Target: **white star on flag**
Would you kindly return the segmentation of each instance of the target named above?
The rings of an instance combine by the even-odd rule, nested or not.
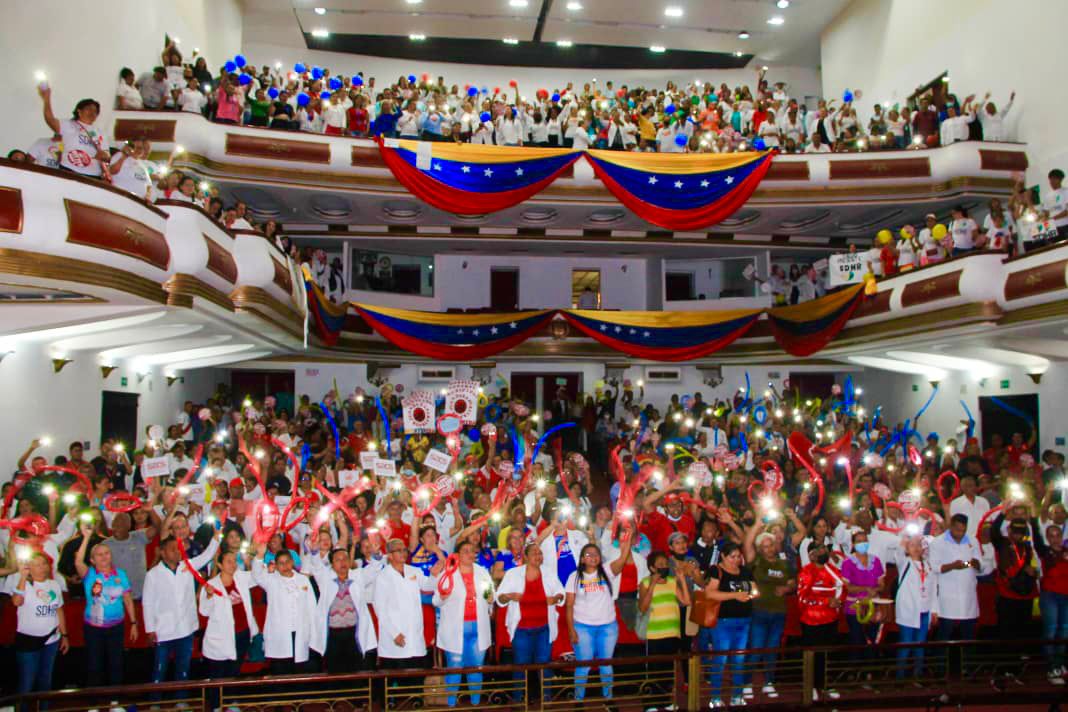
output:
[[[476,329],[473,331],[473,335],[477,336],[479,335],[479,331],[480,330]]]
[[[728,176],[724,179],[727,185],[731,185],[734,181],[734,177],[732,176]]]
[[[700,184],[702,188],[707,188],[709,185],[709,181],[707,180],[702,180]]]
[[[513,322],[510,323],[510,327],[513,329],[516,329],[517,327],[517,323],[513,321]]]
[[[433,165],[433,169],[437,171],[442,171],[442,168],[440,163],[438,163]]]
[[[601,331],[605,331],[607,330],[607,326],[603,324],[600,327]]]
[[[681,189],[683,186],[683,185],[682,181],[676,181],[675,184],[674,184],[677,189]]]
[[[496,327],[492,327],[491,330],[491,334],[494,335],[498,333],[498,328]]]
[[[649,179],[649,184],[656,184],[657,180],[655,176],[650,176]]]
[[[643,337],[647,338],[651,335],[649,331],[645,331],[644,333],[643,331]]]
[[[636,330],[634,329],[630,329],[628,333],[632,335],[636,333]]]
[[[615,328],[615,332],[618,333],[622,331],[622,329],[621,327],[617,325]]]
[[[463,329],[458,329],[457,332],[458,334],[462,335],[464,333]]]
[[[517,176],[522,176],[524,173],[523,169],[520,167],[521,168],[516,168],[516,172],[515,170]]]
[[[493,173],[492,169],[488,168],[487,167],[484,171],[484,175],[488,177],[491,177]]]
[[[461,169],[463,173],[469,173],[470,171],[470,167],[465,165]]]

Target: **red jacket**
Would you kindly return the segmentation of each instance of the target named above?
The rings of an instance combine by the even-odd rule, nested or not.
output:
[[[846,594],[843,577],[837,568],[830,563],[822,566],[809,562],[801,571],[798,577],[798,599],[801,623],[808,625],[822,625],[837,622],[841,609],[831,607],[830,602],[835,599],[844,600]]]
[[[668,539],[676,530],[687,535],[690,545],[695,541],[696,527],[696,522],[690,513],[686,512],[676,521],[657,511],[653,511],[646,514],[639,528],[640,532],[649,538],[653,551],[668,552]]]
[[[1042,558],[1042,568],[1041,587],[1042,591],[1055,593],[1068,596],[1068,548],[1062,548],[1059,553],[1049,550]]]

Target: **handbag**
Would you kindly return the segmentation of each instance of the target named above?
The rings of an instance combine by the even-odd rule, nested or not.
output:
[[[702,628],[714,628],[718,620],[721,602],[707,598],[703,588],[694,592],[693,603],[690,609],[689,620]]]

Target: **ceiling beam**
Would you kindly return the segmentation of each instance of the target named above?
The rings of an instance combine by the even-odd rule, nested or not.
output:
[[[537,21],[536,27],[532,38],[533,42],[538,43],[542,42],[542,37],[545,25],[553,3],[553,0],[542,0],[542,2]]]

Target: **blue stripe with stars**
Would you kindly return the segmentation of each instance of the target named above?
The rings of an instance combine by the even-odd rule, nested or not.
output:
[[[397,147],[396,152],[399,157],[425,175],[458,190],[479,193],[502,192],[524,188],[547,178],[575,159],[575,155],[569,153],[550,157],[500,163],[461,162],[437,157],[432,158],[430,169],[418,169],[416,161],[416,152]]]
[[[533,316],[515,319],[509,322],[470,326],[441,325],[425,324],[395,317],[374,311],[374,318],[391,328],[403,333],[409,337],[433,343],[455,345],[465,345],[487,343],[510,336],[532,327],[545,318],[545,312],[538,312]]]
[[[724,197],[740,184],[763,163],[759,159],[735,168],[695,174],[678,174],[644,171],[622,166],[598,159],[587,153],[589,159],[593,161],[624,189],[642,201],[663,209],[686,210],[704,207]]]
[[[614,324],[610,319],[600,320],[581,316],[572,311],[571,316],[588,327],[614,339],[645,347],[679,348],[716,340],[725,337],[740,328],[753,319],[752,314],[738,319],[698,326],[678,327],[643,327],[620,324]]]

